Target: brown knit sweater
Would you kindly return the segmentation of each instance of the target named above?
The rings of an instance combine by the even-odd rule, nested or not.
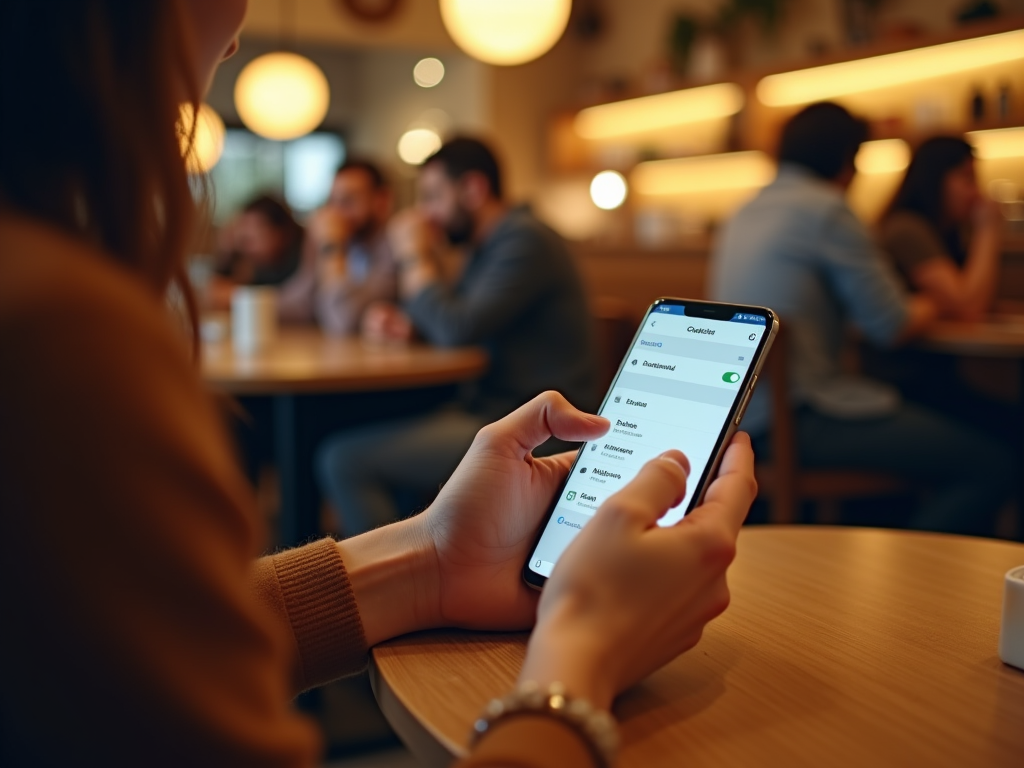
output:
[[[0,215],[0,496],[0,580],[2,684],[0,688],[0,765],[307,766],[316,764],[320,748],[317,732],[289,705],[294,692],[362,669],[367,653],[357,605],[336,544],[327,540],[252,563],[263,542],[251,497],[233,459],[216,410],[159,298],[102,254],[37,223]],[[521,718],[494,730],[464,766],[565,766],[593,764],[586,746],[568,727],[539,718]]]

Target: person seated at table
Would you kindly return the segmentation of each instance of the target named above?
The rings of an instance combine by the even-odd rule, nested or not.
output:
[[[233,459],[216,401],[201,381],[194,354],[165,298],[174,282],[188,298],[184,260],[198,218],[175,123],[183,100],[198,108],[218,61],[233,52],[246,9],[245,0],[6,0],[0,34],[0,82],[6,106],[34,119],[0,122],[0,345],[6,362],[0,384],[0,592],[4,623],[0,638],[0,764],[7,766],[250,766],[290,768],[319,765],[320,737],[290,701],[296,692],[366,667],[369,646],[407,632],[441,626],[533,631],[520,677],[547,689],[559,682],[571,706],[539,713],[515,712],[494,722],[461,766],[598,766],[602,746],[566,716],[585,703],[606,712],[617,694],[699,641],[704,626],[729,603],[726,573],[755,485],[749,440],[737,435],[703,504],[674,527],[660,528],[655,521],[684,496],[688,463],[677,450],[653,459],[625,489],[608,499],[564,555],[541,596],[524,586],[520,571],[552,495],[570,467],[571,455],[535,459],[530,451],[552,434],[567,440],[595,439],[608,429],[606,420],[579,412],[557,393],[546,393],[478,434],[470,455],[424,515],[341,542],[327,539],[256,561],[266,539],[253,499]]]
[[[908,290],[931,298],[943,317],[970,322],[982,318],[992,305],[998,282],[1001,253],[1001,218],[994,202],[983,195],[978,186],[972,146],[961,138],[944,136],[927,139],[916,151],[904,177],[879,226],[880,245],[895,265]],[[969,386],[959,374],[956,357],[917,349],[880,350],[865,349],[864,370],[899,387],[905,397],[970,423],[1014,446],[1019,441],[1018,428],[1020,415],[1013,406],[998,401]]]
[[[209,309],[227,309],[230,305],[231,296],[236,286],[281,286],[298,271],[302,258],[304,232],[286,203],[271,195],[260,195],[245,205],[240,213],[224,226],[219,237],[219,252],[213,278],[207,287],[206,300]]]
[[[282,286],[279,309],[282,321],[315,323],[328,334],[344,335],[358,332],[361,319],[368,306],[377,300],[394,300],[397,295],[395,266],[386,236],[386,227],[393,208],[393,192],[381,170],[372,162],[362,159],[349,159],[337,170],[327,203],[312,215],[307,223],[307,239],[302,268]]]
[[[979,320],[992,307],[999,274],[1002,224],[997,205],[980,191],[978,186],[972,146],[962,138],[942,136],[926,140],[916,151],[903,179],[880,224],[880,243],[911,290],[931,298],[945,317],[962,320]]]
[[[318,452],[317,467],[321,487],[341,516],[344,535],[356,534],[404,516],[395,499],[396,490],[431,493],[448,478],[483,424],[506,414],[544,389],[555,389],[584,410],[597,406],[597,358],[583,286],[563,240],[524,208],[514,208],[505,203],[499,164],[489,147],[474,138],[455,138],[422,164],[418,181],[419,206],[396,215],[389,226],[391,248],[398,265],[402,307],[381,302],[369,308],[363,327],[368,338],[408,340],[416,333],[437,346],[482,345],[489,353],[489,368],[477,386],[464,393],[459,402],[426,415],[348,430],[328,439]],[[449,287],[442,279],[437,254],[444,242],[471,250],[458,284]]]
[[[806,107],[785,124],[778,149],[778,176],[727,222],[715,247],[711,267],[711,294],[717,300],[766,305],[778,312],[788,340],[791,388],[800,465],[818,468],[844,468],[889,472],[932,490],[904,523],[914,528],[975,534],[991,534],[1000,505],[1009,497],[1013,468],[1010,449],[969,425],[901,399],[897,390],[874,379],[842,373],[840,359],[847,323],[856,327],[869,341],[886,347],[903,343],[922,333],[939,313],[934,299],[924,295],[907,295],[891,265],[877,249],[869,233],[848,207],[844,196],[855,176],[855,157],[868,132],[867,125],[836,104],[820,103]],[[769,382],[755,390],[743,423],[764,453],[771,424]]]

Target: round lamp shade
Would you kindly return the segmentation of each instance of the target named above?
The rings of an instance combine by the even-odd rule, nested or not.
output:
[[[182,105],[180,119],[182,150],[185,154],[188,172],[194,174],[208,173],[219,161],[224,150],[225,126],[217,112],[207,104],[201,104],[193,136],[193,109],[191,104]],[[190,137],[192,137],[192,146],[188,146]]]
[[[444,24],[456,44],[469,55],[486,63],[500,65],[514,65],[527,62],[537,58],[552,48],[564,32],[570,16],[571,0],[441,0],[440,7]]]
[[[310,60],[293,53],[277,52],[254,59],[240,73],[235,86],[235,104],[242,122],[253,132],[268,139],[282,141],[298,138],[311,132],[321,124],[327,113],[330,99],[329,85],[323,72]]]

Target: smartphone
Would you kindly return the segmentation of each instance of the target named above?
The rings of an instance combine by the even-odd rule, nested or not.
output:
[[[767,354],[778,330],[777,316],[768,308],[661,297],[650,306],[598,412],[612,423],[604,437],[583,444],[563,485],[556,494],[523,570],[524,581],[540,590],[562,553],[604,501],[630,481],[647,461],[672,448],[685,452],[692,466],[685,499],[658,522],[662,526],[672,526],[702,501],[705,490],[716,475],[722,457],[741,420]]]

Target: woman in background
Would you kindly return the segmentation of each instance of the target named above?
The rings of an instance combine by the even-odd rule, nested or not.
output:
[[[917,149],[902,181],[879,225],[879,241],[911,291],[932,298],[945,318],[964,321],[981,320],[992,308],[999,275],[1001,247],[1001,219],[997,206],[979,190],[972,146],[961,138],[940,136],[928,139]],[[1020,416],[1016,407],[979,391],[961,378],[956,357],[911,347],[894,350],[864,349],[864,370],[897,386],[905,397],[981,429],[1000,441],[1007,453],[1018,453]]]
[[[932,298],[946,317],[963,320],[979,320],[992,306],[998,278],[1001,241],[1001,219],[994,203],[982,194],[978,186],[972,146],[962,139],[954,137],[935,137],[924,142],[915,153],[904,178],[881,222],[880,242],[906,281],[909,289]]]
[[[180,103],[199,105],[219,61],[234,50],[246,0],[1,0],[0,10],[0,94],[10,114],[0,124],[0,444],[0,598],[4,621],[0,642],[0,762],[3,766],[312,766],[318,762],[318,735],[289,703],[294,693],[364,667],[368,647],[406,632],[440,626],[511,630],[534,627],[521,677],[606,712],[618,693],[691,646],[728,601],[725,573],[754,490],[752,451],[742,435],[730,447],[704,504],[670,529],[656,526],[657,518],[683,498],[688,464],[677,450],[650,461],[631,484],[605,502],[559,562],[541,598],[524,586],[519,573],[548,504],[572,462],[569,454],[535,460],[530,451],[552,435],[571,441],[598,438],[608,421],[576,411],[563,397],[547,392],[482,432],[429,510],[411,519],[339,542],[328,539],[257,561],[263,538],[249,489],[235,464],[218,414],[166,304],[168,288],[177,283],[188,298],[183,265],[197,218],[177,130]],[[465,766],[596,765],[609,760],[604,743],[554,711],[499,718],[477,744]]]

